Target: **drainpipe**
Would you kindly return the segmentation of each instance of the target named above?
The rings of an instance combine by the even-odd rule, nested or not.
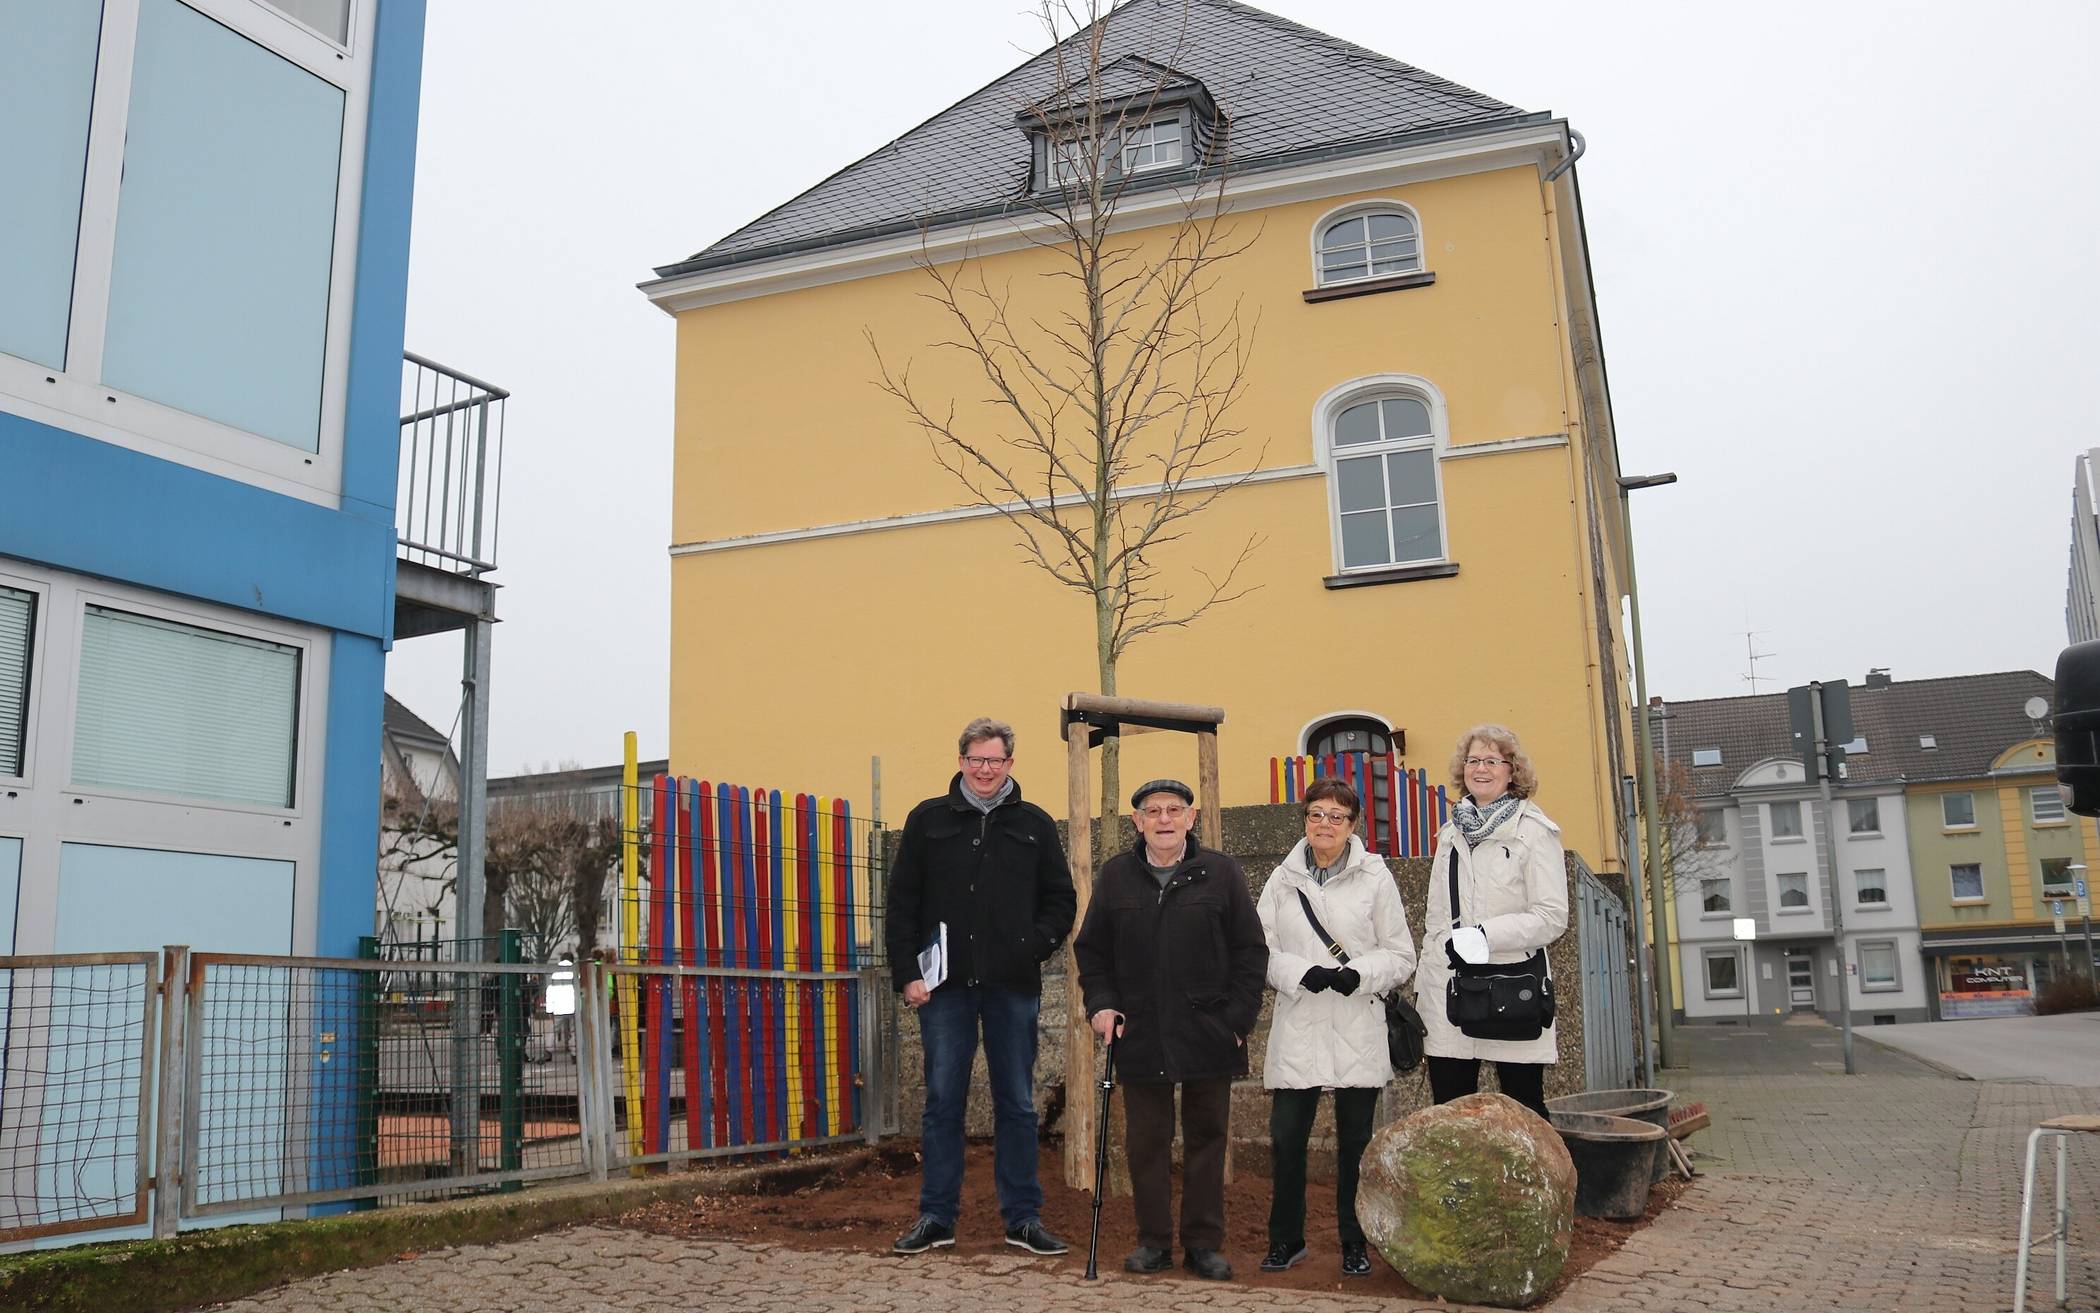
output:
[[[1667,910],[1657,795],[1651,709],[1645,679],[1645,663],[1630,513],[1630,491],[1675,483],[1677,475],[1669,473],[1649,476],[1621,476],[1619,480],[1623,533],[1626,545],[1626,585],[1630,605],[1640,748],[1638,768],[1648,849],[1647,870],[1655,961],[1658,1068],[1672,1067],[1677,1048],[1667,934]]]

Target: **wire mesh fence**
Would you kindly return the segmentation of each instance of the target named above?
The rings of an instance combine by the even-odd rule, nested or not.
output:
[[[262,1206],[439,1195],[585,1171],[579,1079],[568,1029],[543,1009],[548,983],[572,969],[558,964],[373,961],[194,954],[189,977],[182,1179],[184,1216],[210,1216]]]
[[[150,1166],[150,1116],[158,953],[0,957],[0,1240],[18,1240],[138,1222],[146,1215]]]

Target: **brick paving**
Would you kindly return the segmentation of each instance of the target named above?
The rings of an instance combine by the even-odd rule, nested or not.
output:
[[[1576,1282],[1552,1306],[1557,1313],[1657,1310],[1972,1310],[2010,1308],[2023,1140],[2037,1120],[2067,1112],[2100,1112],[2100,1089],[1962,1081],[1869,1044],[1858,1048],[1860,1075],[1844,1077],[1834,1031],[1788,1025],[1760,1035],[1686,1032],[1692,1070],[1667,1073],[1681,1100],[1705,1100],[1716,1124],[1692,1140],[1704,1178],[1674,1209]],[[1402,1311],[1403,1306],[1338,1291],[1309,1293],[1113,1274],[1094,1286],[1025,1257],[895,1259],[875,1253],[814,1253],[727,1243],[692,1242],[593,1226],[500,1245],[425,1253],[383,1269],[335,1273],[226,1306],[241,1313],[322,1308],[352,1313],[473,1313],[558,1307],[573,1310],[852,1310],[857,1313],[1111,1312],[1139,1303],[1155,1313],[1207,1310]],[[2100,1136],[2072,1143],[2072,1309],[2100,1309]],[[2031,1306],[2048,1308],[2050,1271],[2044,1250]]]

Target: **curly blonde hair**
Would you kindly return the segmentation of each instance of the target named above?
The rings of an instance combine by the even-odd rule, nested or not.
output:
[[[1531,759],[1524,753],[1515,732],[1500,724],[1484,723],[1472,727],[1458,738],[1450,763],[1449,772],[1453,786],[1463,793],[1465,761],[1472,743],[1477,740],[1489,742],[1513,766],[1509,793],[1521,798],[1532,798],[1537,791],[1538,781]]]

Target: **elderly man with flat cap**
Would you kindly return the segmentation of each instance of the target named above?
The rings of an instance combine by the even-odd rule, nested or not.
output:
[[[1115,1076],[1125,1095],[1126,1142],[1139,1244],[1124,1262],[1126,1271],[1155,1274],[1170,1266],[1175,1235],[1171,1202],[1171,1147],[1175,1131],[1175,1094],[1179,1087],[1184,1174],[1179,1234],[1187,1270],[1207,1279],[1229,1280],[1233,1271],[1224,1257],[1224,1173],[1232,1081],[1247,1072],[1246,1039],[1258,1016],[1267,960],[1265,937],[1242,870],[1234,858],[1203,848],[1190,836],[1196,819],[1194,792],[1178,779],[1149,780],[1131,796],[1138,843],[1105,863],[1095,880],[1084,924],[1072,943],[1086,1010],[1099,1037],[1116,1036]]]

